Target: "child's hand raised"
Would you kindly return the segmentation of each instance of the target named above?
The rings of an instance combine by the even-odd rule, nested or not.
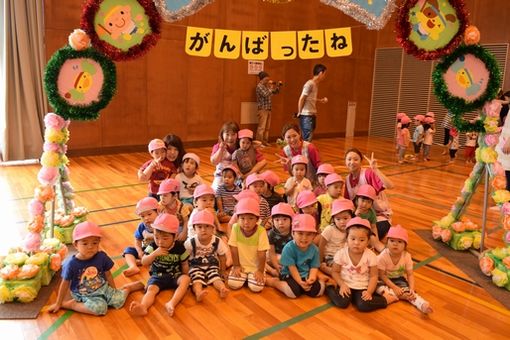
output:
[[[372,151],[371,156],[371,158],[370,159],[364,155],[363,156],[368,162],[370,167],[372,170],[376,170],[377,168],[377,159],[374,158],[374,154]]]

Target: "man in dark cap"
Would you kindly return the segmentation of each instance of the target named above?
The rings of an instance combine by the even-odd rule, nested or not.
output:
[[[258,115],[258,125],[256,133],[256,139],[262,143],[262,145],[267,146],[269,145],[269,140],[268,142],[271,117],[272,105],[271,97],[275,94],[279,93],[281,82],[275,83],[271,81],[267,72],[262,71],[258,73],[259,81],[256,87],[256,92]]]

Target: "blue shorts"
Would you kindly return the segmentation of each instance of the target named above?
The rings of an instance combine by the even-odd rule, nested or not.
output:
[[[97,315],[105,315],[109,306],[119,309],[124,305],[127,295],[126,291],[110,287],[107,282],[105,284],[93,292],[89,294],[82,294],[75,292],[71,292],[72,298],[78,302],[82,302],[86,307],[88,309]]]
[[[146,288],[147,290],[148,286],[153,285],[157,286],[160,290],[176,289],[178,286],[178,279],[180,278],[175,278],[167,276],[151,276],[147,284]]]
[[[123,253],[123,257],[128,254],[133,256],[137,259],[141,259],[140,258],[137,251],[135,247],[126,247]]]

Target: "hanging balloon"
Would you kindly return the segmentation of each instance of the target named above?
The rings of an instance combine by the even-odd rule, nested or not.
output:
[[[178,1],[172,0],[154,0],[154,4],[155,4],[161,16],[165,21],[170,22],[181,20],[186,17],[195,14],[208,4],[213,2],[215,0],[182,0]]]
[[[395,0],[321,0],[322,3],[336,8],[360,22],[366,25],[367,28],[373,30],[381,30],[386,24],[396,7],[395,4]]]
[[[408,54],[412,55],[419,59],[428,60],[435,59],[451,53],[462,41],[462,37],[468,24],[467,14],[463,0],[408,0],[400,9],[396,24],[397,40]]]
[[[112,59],[118,61],[134,59],[146,53],[151,47],[155,45],[160,36],[160,28],[161,18],[153,2],[149,0],[88,0],[83,9],[81,20],[81,26],[87,33],[90,37],[94,47],[105,54]]]
[[[49,61],[46,67],[44,81],[45,89],[49,102],[57,114],[65,119],[88,120],[96,119],[99,115],[99,111],[108,105],[115,92],[116,86],[116,69],[114,63],[105,56],[92,48],[88,48],[80,51],[75,50],[68,45],[56,51]]]
[[[496,59],[489,51],[478,45],[462,45],[451,54],[445,57],[443,61],[437,64],[432,75],[434,86],[434,92],[439,101],[454,114],[455,125],[461,127],[459,131],[467,131],[469,127],[464,124],[462,117],[463,113],[472,111],[480,108],[488,101],[492,100],[496,97],[501,84],[501,74]],[[480,122],[477,126],[479,131],[483,131],[483,123]],[[471,130],[475,129],[474,125]]]

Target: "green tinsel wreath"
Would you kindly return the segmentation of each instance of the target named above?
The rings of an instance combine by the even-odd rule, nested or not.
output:
[[[44,85],[48,100],[56,113],[65,119],[84,120],[93,120],[99,118],[99,111],[106,107],[115,93],[116,89],[116,68],[114,63],[105,56],[94,49],[90,48],[80,51],[76,51],[69,46],[65,46],[55,52],[46,66],[44,80]],[[72,105],[65,100],[60,94],[58,90],[57,81],[63,64],[69,59],[76,59],[83,58],[93,59],[101,66],[104,78],[102,87],[98,96],[99,100],[93,102],[88,105]]]
[[[442,61],[436,65],[432,75],[434,86],[434,92],[439,102],[453,114],[453,122],[459,131],[465,132],[470,131],[485,132],[483,121],[479,120],[472,124],[463,119],[463,114],[481,108],[486,102],[496,98],[501,85],[501,74],[496,60],[491,53],[480,45],[461,45],[449,55],[444,57]],[[473,101],[468,101],[462,98],[454,96],[449,92],[445,82],[443,76],[454,62],[461,56],[467,54],[472,54],[483,62],[489,73],[489,78],[486,90],[479,98]]]

